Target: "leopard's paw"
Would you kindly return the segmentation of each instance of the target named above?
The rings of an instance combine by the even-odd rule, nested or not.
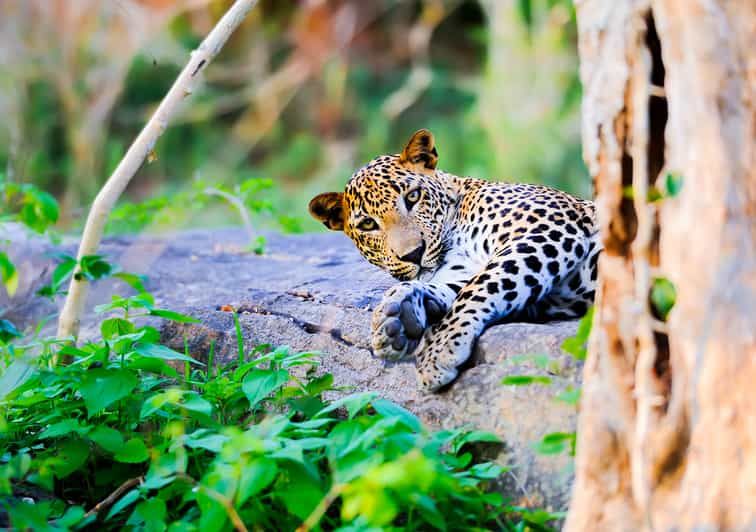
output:
[[[445,311],[443,303],[434,296],[423,289],[421,284],[410,282],[405,282],[394,286],[386,292],[382,301],[373,313],[372,326],[372,338],[371,342],[374,354],[380,358],[391,360],[398,360],[413,353],[417,348],[424,333],[429,324],[439,320]]]
[[[472,340],[473,336],[470,332],[457,334],[442,326],[435,326],[426,331],[416,354],[417,381],[419,389],[423,392],[434,392],[455,380],[459,372],[457,368],[469,358],[472,352]]]

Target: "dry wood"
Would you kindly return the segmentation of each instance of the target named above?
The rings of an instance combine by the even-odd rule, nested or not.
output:
[[[142,476],[130,479],[124,482],[115,490],[104,499],[98,503],[84,515],[84,520],[110,508],[114,504],[131,489],[139,485],[143,482],[144,478]]]
[[[157,109],[135,140],[113,173],[96,196],[88,215],[77,254],[78,259],[97,252],[109,214],[121,194],[152,151],[156,142],[165,130],[184,99],[192,93],[200,74],[220,51],[230,36],[257,2],[257,0],[237,0],[224,15],[196,50],[191,53],[190,59]],[[86,301],[88,282],[85,278],[74,275],[58,322],[58,337],[76,339],[79,331],[81,317]]]
[[[582,81],[584,86],[583,117],[584,156],[595,182],[604,245],[593,328],[585,370],[578,431],[575,485],[566,530],[753,530],[756,525],[756,389],[752,386],[756,373],[756,184],[756,3],[747,1],[699,0],[584,0],[577,4]],[[676,303],[665,324],[652,315],[648,299],[653,277],[666,277],[677,287]],[[683,176],[681,194],[651,205],[646,198],[651,184],[661,188],[667,168]],[[623,193],[632,185],[632,200]]]

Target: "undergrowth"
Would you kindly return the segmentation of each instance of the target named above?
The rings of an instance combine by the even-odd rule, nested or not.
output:
[[[63,341],[28,337],[11,339],[1,348],[8,364],[0,380],[0,525],[18,529],[51,530],[80,528],[166,530],[280,530],[461,529],[539,530],[554,515],[514,508],[489,487],[504,470],[493,462],[475,462],[468,443],[497,440],[491,433],[463,430],[428,432],[412,413],[371,393],[350,394],[328,402],[323,393],[335,390],[332,375],[319,373],[316,353],[293,353],[285,347],[241,352],[234,364],[215,366],[212,351],[205,366],[190,356],[161,345],[156,328],[141,323],[146,315],[187,322],[193,318],[154,307],[154,301],[137,276],[123,276],[137,291],[132,297],[114,296],[112,302],[100,307],[102,339],[75,347]],[[65,366],[54,361],[63,356],[73,361]]]

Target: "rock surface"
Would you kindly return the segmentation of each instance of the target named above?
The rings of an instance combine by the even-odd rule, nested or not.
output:
[[[576,322],[558,322],[547,324],[509,324],[490,327],[478,343],[473,363],[451,387],[437,395],[418,394],[412,361],[387,365],[372,356],[369,346],[371,310],[394,281],[386,274],[365,262],[342,234],[312,234],[297,236],[270,236],[263,257],[244,252],[245,240],[241,230],[192,231],[169,235],[109,238],[100,251],[126,271],[149,275],[148,289],[155,295],[158,306],[190,314],[202,321],[197,326],[163,321],[161,332],[165,343],[183,351],[185,337],[194,356],[204,360],[213,343],[216,361],[225,362],[237,356],[237,343],[232,313],[219,310],[226,304],[238,309],[246,348],[261,344],[288,345],[294,350],[316,350],[323,353],[321,371],[333,373],[337,385],[373,391],[408,408],[431,427],[451,428],[466,425],[497,433],[506,443],[496,459],[511,468],[502,487],[515,501],[560,510],[566,508],[572,479],[571,460],[564,454],[542,457],[532,448],[546,433],[573,431],[576,423],[575,407],[554,400],[556,394],[579,383],[580,369],[573,359],[559,348],[564,339],[575,334]],[[23,264],[21,272],[31,287],[52,270],[45,245],[35,242],[13,251]],[[18,319],[37,318],[52,309],[30,296],[30,288],[10,302],[11,314]],[[126,291],[122,283],[110,280],[97,283],[91,293],[87,309],[108,300],[113,291]],[[552,385],[505,386],[500,383],[506,375],[549,375]],[[86,317],[82,330],[83,337],[97,335],[94,316]],[[545,355],[549,357],[548,371],[538,366],[528,355]]]

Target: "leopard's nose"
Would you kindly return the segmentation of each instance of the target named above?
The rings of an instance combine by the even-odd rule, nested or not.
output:
[[[401,261],[412,263],[417,265],[421,265],[421,263],[425,249],[425,243],[422,241],[421,245],[409,253],[403,256],[399,257]]]

